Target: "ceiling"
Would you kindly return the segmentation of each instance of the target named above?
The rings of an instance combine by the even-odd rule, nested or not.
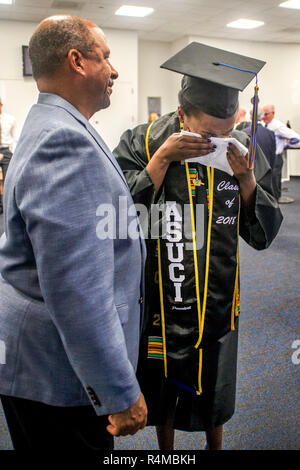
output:
[[[171,41],[187,36],[197,35],[207,37],[282,43],[300,43],[300,10],[295,10],[277,7],[282,0],[138,0],[14,0],[14,6],[0,5],[0,19],[38,22],[49,15],[68,13],[83,17],[93,21],[103,28],[112,28],[137,31],[139,38],[146,40]],[[153,7],[155,11],[147,17],[141,18],[131,18],[114,15],[115,11],[124,4]],[[225,24],[240,18],[245,18],[265,21],[265,26],[252,30],[240,30],[227,28]]]

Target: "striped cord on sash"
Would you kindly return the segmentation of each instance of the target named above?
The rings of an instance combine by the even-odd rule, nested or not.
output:
[[[166,346],[165,323],[164,307],[163,298],[163,285],[162,281],[161,262],[160,239],[157,240],[158,262],[158,273],[159,289],[160,297],[161,315],[162,337],[163,348],[164,371],[165,377],[167,377],[167,359]],[[153,121],[148,127],[146,135],[145,144],[146,151],[148,162],[149,162],[151,158],[149,150],[149,137],[151,128],[155,121]]]
[[[239,298],[239,231],[240,213],[241,201],[239,195],[239,210],[238,214],[237,231],[237,242],[236,263],[237,263],[234,290],[233,298],[232,302],[231,319],[231,330],[234,331],[235,329],[235,317],[240,315],[239,314],[240,303]]]

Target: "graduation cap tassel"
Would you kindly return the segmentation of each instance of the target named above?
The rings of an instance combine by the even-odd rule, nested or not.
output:
[[[249,150],[249,160],[248,165],[249,169],[255,169],[256,159],[256,143],[257,123],[257,119],[258,101],[259,103],[258,95],[258,91],[259,89],[257,83],[257,76],[256,78],[256,85],[254,89],[253,106],[252,115],[251,134]]]

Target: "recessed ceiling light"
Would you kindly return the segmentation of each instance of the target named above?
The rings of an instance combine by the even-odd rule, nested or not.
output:
[[[259,21],[246,19],[239,19],[237,20],[227,24],[227,27],[233,28],[246,29],[251,29],[259,27],[265,24],[264,23],[263,21]]]
[[[114,13],[117,15],[125,16],[140,17],[144,17],[150,14],[154,11],[154,9],[149,7],[141,7],[137,6],[123,5]]]
[[[13,1],[14,0],[0,0],[0,4],[8,5],[12,5]]]
[[[294,9],[300,9],[300,1],[298,0],[289,0],[284,2],[280,4],[279,3],[279,7]]]

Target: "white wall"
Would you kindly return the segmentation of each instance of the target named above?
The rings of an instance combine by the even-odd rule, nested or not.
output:
[[[148,116],[147,101],[147,97],[161,97],[162,103],[162,114],[176,110],[178,105],[177,95],[180,88],[181,75],[173,73],[167,70],[160,68],[160,65],[181,49],[188,44],[188,37],[184,37],[174,42],[151,41],[141,40],[139,42],[138,66],[139,72],[139,94],[138,113],[139,123],[147,122]]]
[[[137,33],[133,31],[122,31],[110,29],[104,30],[111,52],[110,56],[112,65],[117,69],[119,76],[114,84],[110,107],[97,113],[91,118],[91,122],[98,131],[103,137],[107,144],[112,149],[118,144],[121,134],[127,129],[137,125],[138,119],[138,42]]]
[[[137,123],[138,83],[138,49],[137,32],[119,30],[104,30],[111,50],[111,61],[119,73],[119,77],[116,81],[111,98],[111,107],[96,114],[91,121],[102,135],[110,147],[114,147],[118,143],[120,135],[124,130]],[[32,77],[22,77],[22,45],[28,45],[31,36],[36,27],[35,23],[0,20],[0,54],[1,58],[0,79],[0,92],[4,102],[4,111],[15,116],[18,124],[18,132],[20,132],[27,114],[31,106],[36,102],[38,93],[35,82]]]
[[[9,21],[4,21],[0,20],[0,53],[1,57],[0,80],[0,93],[4,103],[3,111],[16,116],[19,132],[31,105],[37,100],[37,89],[34,80],[30,77],[23,77],[22,66],[22,45],[27,45],[36,25],[33,23]]]
[[[168,77],[171,81],[172,79],[173,87],[173,109],[177,109],[178,105],[178,91],[180,90],[181,86],[182,75],[174,72],[168,71]],[[171,56],[175,55],[175,54],[189,44],[189,37],[185,36],[175,41],[173,41],[171,50],[172,48]]]
[[[161,102],[162,114],[168,113],[171,109],[171,102],[173,89],[168,80],[168,72],[167,72],[159,67],[171,55],[171,44],[166,42],[139,41],[138,48],[139,87],[139,92],[138,115],[139,123],[147,122],[148,118],[147,97],[161,97]]]

